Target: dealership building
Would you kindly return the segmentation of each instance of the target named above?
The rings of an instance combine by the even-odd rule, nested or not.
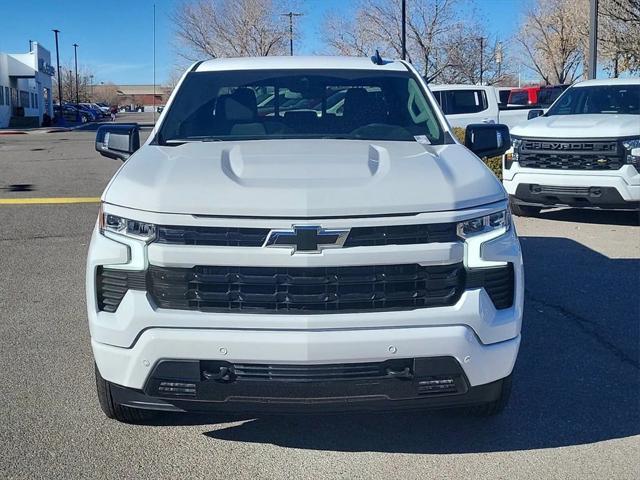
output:
[[[51,56],[49,51],[36,42],[31,42],[31,48],[28,53],[18,54],[0,53],[0,128],[12,127],[17,128],[37,127],[41,125],[45,113],[53,118],[52,77],[55,73],[55,69],[51,65]]]

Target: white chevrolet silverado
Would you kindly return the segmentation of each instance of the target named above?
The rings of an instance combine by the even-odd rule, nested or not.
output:
[[[511,129],[513,147],[503,158],[503,183],[511,199],[513,212],[518,215],[535,215],[544,207],[562,206],[637,210],[640,206],[640,78],[592,80],[578,83],[567,89],[545,113],[541,110],[531,112],[539,116]]]
[[[502,185],[477,156],[503,154],[511,143],[504,125],[470,125],[464,147],[454,139],[441,111],[418,73],[407,62],[335,57],[267,57],[211,60],[194,64],[183,76],[146,143],[141,147],[137,125],[107,125],[97,131],[96,148],[104,156],[126,160],[107,186],[89,248],[86,273],[87,306],[99,401],[106,416],[128,422],[143,420],[156,411],[200,411],[295,412],[414,408],[464,407],[478,414],[496,414],[507,402],[519,344],[523,304],[523,270],[519,244]],[[345,100],[340,111],[327,111],[328,100],[340,91]]]

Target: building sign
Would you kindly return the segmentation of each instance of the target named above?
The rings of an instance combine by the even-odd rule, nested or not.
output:
[[[52,76],[56,73],[54,67],[45,62],[45,60],[39,57],[38,62],[38,70],[42,73]]]

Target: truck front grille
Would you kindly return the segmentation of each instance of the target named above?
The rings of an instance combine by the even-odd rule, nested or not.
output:
[[[458,241],[455,223],[444,223],[440,224],[421,224],[368,227],[353,227],[343,247],[417,244]],[[238,247],[260,247],[264,244],[271,229],[265,228],[205,227],[180,226],[158,226],[156,242],[164,244]]]
[[[291,268],[198,266],[186,269],[150,266],[147,289],[159,308],[184,309],[206,311],[221,311],[297,313],[301,312],[318,313],[342,311],[369,311],[454,305],[464,289],[465,270],[462,264],[439,266],[423,266],[410,264],[354,267]]]
[[[610,141],[554,140],[543,140],[523,139],[518,152],[518,161],[521,167],[528,168],[563,170],[618,170],[624,165],[623,148],[617,141]]]
[[[395,265],[384,266],[307,268],[234,267],[199,266],[190,268],[170,268],[151,266],[145,271],[118,270],[99,267],[97,271],[97,301],[99,310],[114,313],[129,289],[146,291],[159,308],[227,312],[270,313],[307,313],[360,312],[449,306],[456,303],[465,289],[484,288],[497,309],[511,308],[514,298],[514,273],[513,264],[497,267],[467,270],[459,263],[445,266]]]

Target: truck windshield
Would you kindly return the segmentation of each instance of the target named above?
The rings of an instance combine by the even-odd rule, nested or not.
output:
[[[604,114],[640,114],[640,85],[616,85],[600,85],[568,88],[549,110],[546,115]]]
[[[297,138],[330,138],[403,141],[427,140],[433,144],[443,143],[444,135],[433,106],[410,72],[350,70],[250,70],[219,72],[192,72],[187,75],[169,109],[158,133],[157,142],[161,145],[189,141],[242,140]]]

